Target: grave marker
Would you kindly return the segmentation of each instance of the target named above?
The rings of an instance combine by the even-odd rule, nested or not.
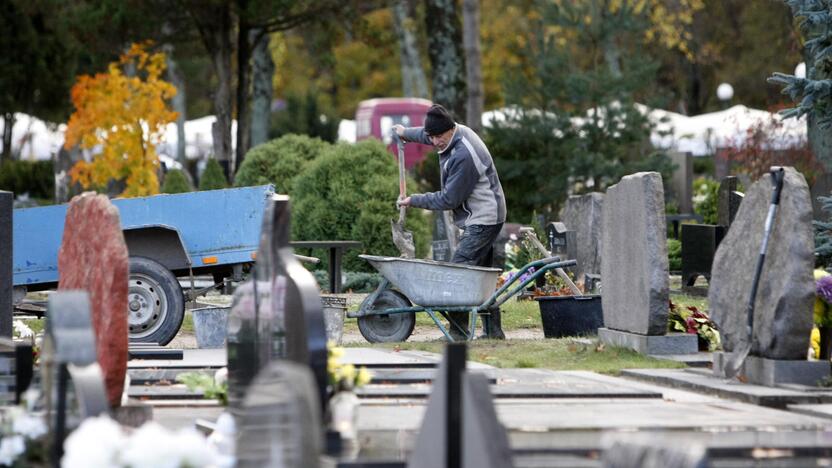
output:
[[[586,195],[576,196],[570,196],[565,205],[560,217],[567,229],[575,232],[575,238],[574,259],[578,262],[574,269],[576,278],[583,278],[585,274],[601,274],[601,260],[603,223],[604,193],[591,193]]]
[[[0,337],[12,337],[13,291],[13,239],[12,235],[14,194],[6,191],[0,191]]]

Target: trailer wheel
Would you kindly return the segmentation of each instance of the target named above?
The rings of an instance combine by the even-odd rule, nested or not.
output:
[[[411,335],[415,326],[415,312],[384,314],[370,315],[358,318],[358,326],[362,335],[368,342],[373,343],[404,342]],[[373,305],[374,311],[382,311],[386,309],[408,307],[412,306],[409,300],[396,291],[386,289],[378,295]],[[362,303],[362,310],[366,304]]]
[[[180,286],[175,276],[166,268],[157,262],[146,257],[130,257],[129,261],[130,267],[128,301],[128,317],[129,337],[131,341],[146,342],[154,342],[165,346],[175,337],[181,326],[184,315],[184,297]]]

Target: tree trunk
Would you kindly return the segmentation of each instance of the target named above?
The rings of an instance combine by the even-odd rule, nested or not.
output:
[[[0,161],[10,161],[13,159],[12,146],[12,132],[15,121],[14,113],[9,112],[4,114],[3,115],[3,149],[2,158]]]
[[[420,60],[415,37],[415,26],[413,22],[409,0],[396,0],[393,6],[394,27],[400,47],[400,61],[402,80],[402,88],[404,97],[429,98],[426,79]]]
[[[232,23],[230,4],[223,2],[218,3],[196,2],[189,5],[189,12],[195,21],[201,37],[211,59],[218,82],[214,96],[214,108],[216,120],[212,126],[214,156],[223,168],[226,178],[230,178],[233,169],[231,143],[231,134],[232,120],[231,115],[232,103],[231,86],[232,55],[233,49],[231,37]]]
[[[249,148],[250,127],[249,106],[250,71],[251,43],[249,39],[250,27],[245,15],[240,15],[238,27],[237,56],[237,76],[238,74],[236,99],[237,109],[237,128],[235,169],[241,165]],[[241,10],[245,8],[245,0],[240,0]]]
[[[428,35],[428,53],[432,68],[431,73],[431,84],[434,102],[441,104],[454,114],[455,119],[461,120],[466,111],[466,89],[464,59],[461,48],[461,27],[455,0],[425,0],[425,18]]]
[[[463,25],[467,88],[466,122],[475,132],[480,133],[484,101],[481,65],[479,0],[463,0]]]
[[[273,97],[273,79],[275,71],[275,67],[269,48],[270,35],[261,30],[253,31],[256,35],[252,55],[253,70],[252,75],[252,97],[251,120],[251,146],[254,147],[267,141],[270,124],[271,105]]]
[[[177,93],[171,100],[173,108],[177,113],[177,121],[176,119],[177,131],[176,160],[184,166],[186,165],[186,158],[185,123],[187,119],[186,96],[186,86],[183,74],[173,57],[173,45],[167,44],[164,48],[167,58],[167,71],[168,79],[177,89]]]

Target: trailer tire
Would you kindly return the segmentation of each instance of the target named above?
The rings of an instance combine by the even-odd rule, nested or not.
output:
[[[359,331],[368,342],[375,343],[404,342],[413,332],[416,320],[414,311],[405,313],[387,314],[375,314],[357,318]],[[412,305],[407,298],[397,291],[386,289],[379,294],[373,304],[373,309],[377,311],[394,308],[410,307]],[[362,303],[361,308],[363,311],[366,304]]]
[[[129,259],[130,269],[128,298],[128,327],[130,341],[139,342],[150,342],[165,346],[176,336],[181,326],[184,316],[184,298],[181,287],[176,278],[167,268],[152,259],[136,256]]]

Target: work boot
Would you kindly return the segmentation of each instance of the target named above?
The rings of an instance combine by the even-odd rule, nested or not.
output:
[[[469,322],[469,314],[466,312],[450,312],[447,314],[448,322],[448,330],[450,335],[454,341],[466,341],[467,337]],[[462,331],[453,324],[455,323],[466,332],[464,333],[460,332]]]
[[[483,323],[485,338],[492,339],[503,340],[505,339],[505,335],[501,327],[501,312],[499,308],[496,308],[489,310],[489,316],[484,318]]]

